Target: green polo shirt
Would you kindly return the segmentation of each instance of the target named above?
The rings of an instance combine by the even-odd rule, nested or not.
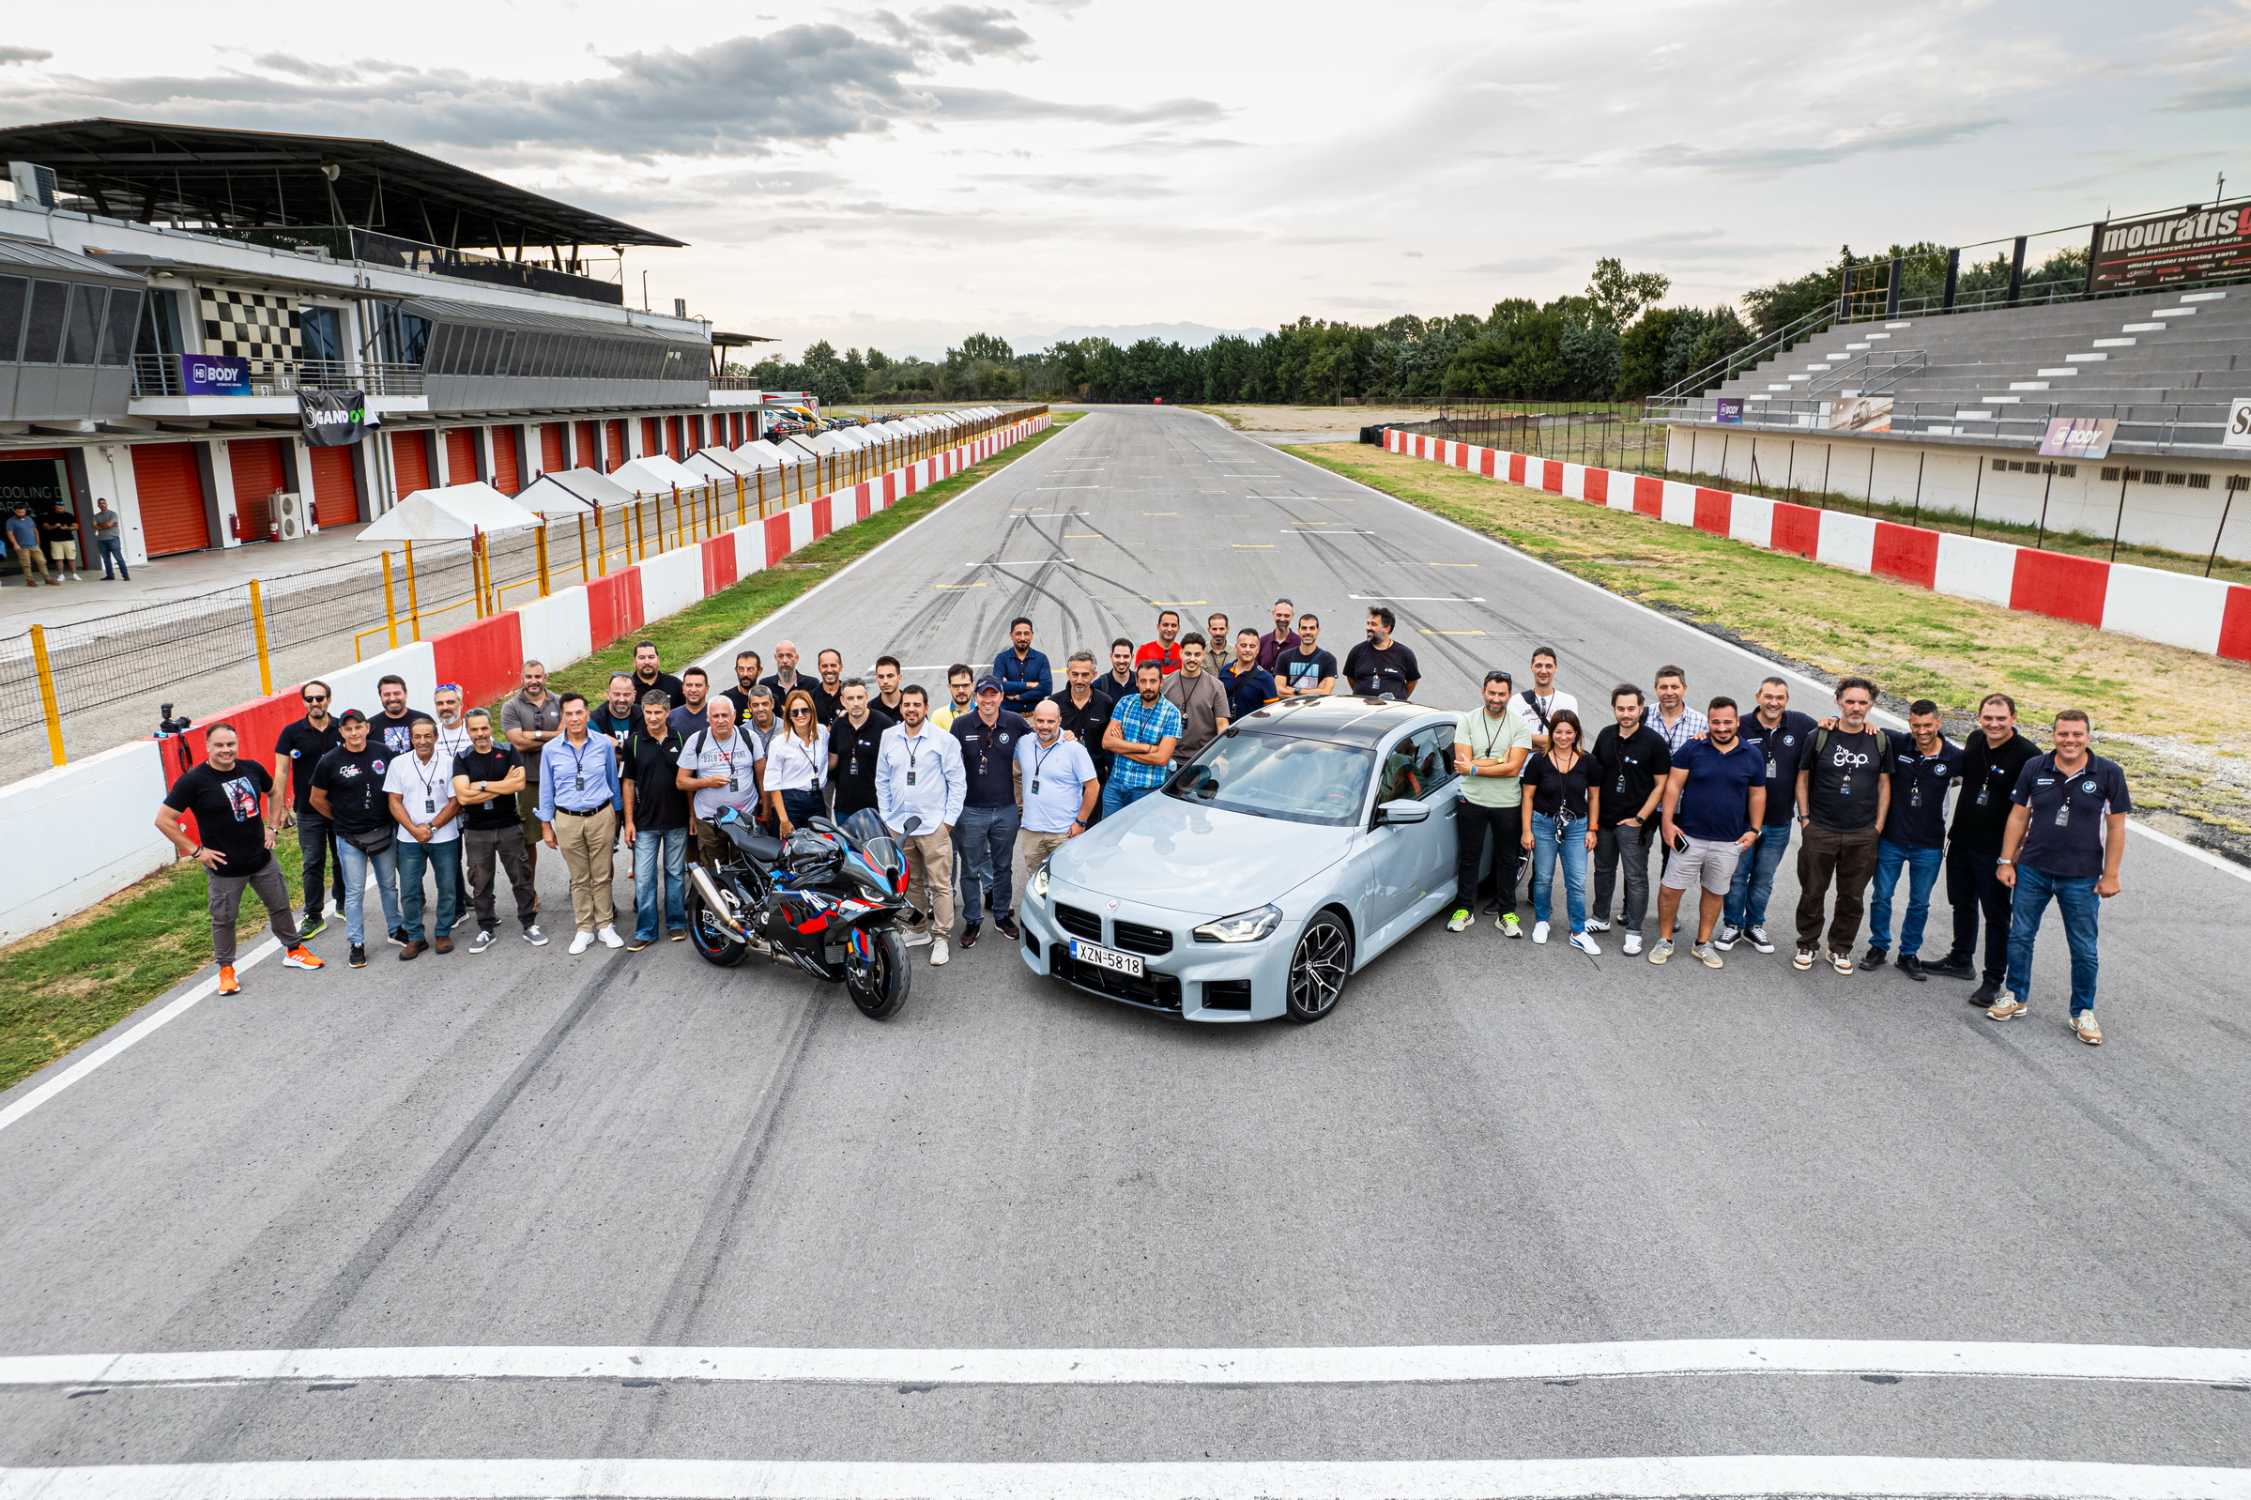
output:
[[[1472,759],[1504,759],[1519,746],[1529,752],[1533,745],[1529,727],[1512,706],[1496,721],[1481,706],[1458,716],[1455,743],[1469,746]],[[1507,808],[1521,806],[1522,784],[1518,776],[1473,776],[1460,777],[1463,798],[1477,806]]]

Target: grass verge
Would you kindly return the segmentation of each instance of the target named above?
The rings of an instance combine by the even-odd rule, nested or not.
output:
[[[1934,593],[1744,545],[1658,520],[1560,498],[1361,445],[1305,445],[1291,449],[1309,461],[1449,519],[1690,624],[1826,678],[1860,673],[1878,682],[1893,710],[1926,696],[1947,708],[1950,733],[1968,732],[1978,697],[1997,688],[2012,693],[2027,726],[2044,725],[2060,707],[2079,706],[2093,715],[2101,752],[2118,760],[2132,777],[2137,807],[2169,831],[2251,862],[2251,730],[2239,708],[2251,698],[2251,667],[2070,623]]]
[[[188,866],[177,865],[152,875],[88,911],[0,950],[0,1088],[5,1088],[70,1051],[211,963],[204,879]],[[1078,414],[1057,414],[1050,429],[793,554],[781,567],[767,570],[646,628],[667,661],[683,662],[729,640],[747,624],[783,606],[974,484],[1037,448]],[[610,673],[630,665],[632,642],[617,644],[553,674],[556,685],[598,699]],[[285,831],[278,851],[294,894],[301,865],[295,834]],[[250,895],[242,917],[244,948],[259,940],[263,910]]]

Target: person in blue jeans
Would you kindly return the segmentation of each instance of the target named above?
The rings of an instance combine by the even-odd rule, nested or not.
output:
[[[361,709],[350,708],[336,718],[341,743],[326,752],[314,767],[311,800],[315,811],[328,821],[337,839],[335,846],[343,876],[343,908],[346,920],[350,967],[362,969],[366,965],[364,915],[366,881],[371,870],[375,873],[387,936],[403,948],[407,939],[400,925],[396,851],[397,824],[390,810],[385,786],[390,754],[380,742],[371,742],[369,722]]]
[[[391,759],[384,782],[391,812],[398,827],[396,862],[400,924],[407,936],[399,958],[411,962],[424,950],[424,873],[434,874],[437,888],[436,917],[429,946],[439,955],[452,952],[451,932],[459,917],[461,805],[454,797],[452,755],[436,747],[437,724],[426,717],[415,720],[410,729],[411,752]]]
[[[2007,1021],[2028,1014],[2036,936],[2051,897],[2059,907],[2070,954],[2072,1030],[2087,1045],[2101,1046],[2104,1037],[2095,1017],[2100,903],[2119,894],[2127,815],[2133,810],[2123,769],[2089,750],[2090,724],[2083,710],[2065,709],[2053,722],[2053,750],[2030,761],[2019,774],[1998,867],[1998,879],[2013,889],[2006,994],[1985,1012],[1990,1021]]]
[[[1765,814],[1756,842],[1738,862],[1723,904],[1722,919],[1712,946],[1725,953],[1746,936],[1758,953],[1775,951],[1765,925],[1776,873],[1792,844],[1796,772],[1818,726],[1812,716],[1790,708],[1789,684],[1779,676],[1768,676],[1759,687],[1756,709],[1742,721],[1739,738],[1764,759]]]
[[[1601,951],[1587,928],[1586,890],[1588,859],[1597,841],[1592,821],[1599,808],[1598,768],[1582,750],[1582,728],[1575,710],[1557,709],[1550,714],[1547,725],[1549,748],[1530,757],[1523,771],[1523,788],[1532,814],[1522,836],[1522,846],[1532,857],[1531,898],[1534,943],[1546,943],[1550,929],[1551,891],[1556,863],[1562,863],[1571,946],[1592,956]]]
[[[1003,707],[1004,685],[998,676],[987,674],[974,685],[975,710],[954,720],[951,732],[961,747],[966,783],[965,802],[954,833],[965,868],[960,877],[963,929],[959,943],[965,950],[975,945],[988,909],[997,929],[1013,942],[1021,935],[1012,915],[1012,859],[1021,820],[1014,780],[1016,744],[1032,735],[1027,720]]]
[[[1883,966],[1891,948],[1892,897],[1903,867],[1908,874],[1909,892],[1900,937],[1898,969],[1918,983],[1926,979],[1920,956],[1932,891],[1943,871],[1947,795],[1959,782],[1964,749],[1943,737],[1941,715],[1935,702],[1925,699],[1910,704],[1907,734],[1887,730],[1894,754],[1892,792],[1885,824],[1880,834],[1869,905],[1870,943],[1860,965],[1866,970]]]
[[[684,940],[688,931],[684,908],[685,863],[688,829],[688,798],[679,785],[681,752],[685,737],[673,730],[669,696],[652,690],[639,700],[641,723],[625,740],[621,781],[624,839],[632,845],[636,927],[626,949],[639,952],[669,933],[674,940]],[[731,705],[721,712],[723,723],[731,714]]]

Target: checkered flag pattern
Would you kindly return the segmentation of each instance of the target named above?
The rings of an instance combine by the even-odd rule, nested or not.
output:
[[[268,375],[299,362],[303,353],[295,298],[282,294],[216,287],[198,287],[205,353],[246,358],[254,375]]]

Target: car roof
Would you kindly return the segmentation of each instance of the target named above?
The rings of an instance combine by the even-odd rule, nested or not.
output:
[[[1357,746],[1376,747],[1400,730],[1452,715],[1431,707],[1381,698],[1335,696],[1316,699],[1286,700],[1268,705],[1230,724],[1230,729],[1329,741]]]

